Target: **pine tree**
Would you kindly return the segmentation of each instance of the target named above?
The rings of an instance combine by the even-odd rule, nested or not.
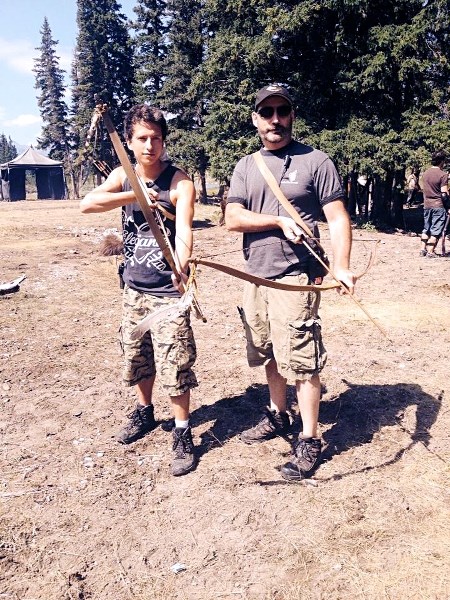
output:
[[[78,34],[72,71],[73,89],[72,121],[75,135],[79,141],[78,148],[82,155],[96,99],[108,104],[112,120],[116,123],[117,128],[121,129],[124,116],[133,103],[133,90],[134,78],[132,41],[128,32],[126,16],[120,12],[120,6],[116,0],[77,0],[77,14]],[[96,151],[98,158],[112,164],[116,162],[109,139],[103,128],[98,137]]]
[[[278,44],[280,33],[279,27],[280,5],[288,4],[266,0],[244,2],[231,0],[206,0],[204,13],[205,23],[208,29],[206,58],[200,73],[196,80],[207,107],[204,138],[210,159],[211,174],[224,183],[228,183],[237,160],[244,155],[257,149],[261,145],[251,121],[252,106],[256,91],[264,85],[275,82],[289,85],[290,73],[286,66],[282,48]],[[290,6],[284,8],[287,14],[294,9]]]
[[[170,123],[168,142],[170,156],[191,174],[199,173],[201,182],[200,201],[206,200],[206,172],[209,161],[205,148],[203,134],[204,120],[206,112],[204,99],[195,84],[195,79],[202,66],[204,50],[204,34],[202,16],[202,2],[198,0],[168,0],[167,6],[170,29],[168,36],[168,53],[165,63],[165,78],[161,92],[157,96],[157,100],[163,109],[174,115]]]
[[[337,163],[343,177],[351,179],[355,173],[366,173],[375,183],[373,217],[385,221],[395,218],[393,192],[399,189],[406,164],[414,159],[414,164],[423,164],[423,158],[439,139],[445,148],[449,141],[448,112],[450,4],[448,0],[425,1],[421,0],[328,0],[318,1],[228,0],[205,0],[204,22],[208,29],[206,59],[197,78],[207,110],[204,131],[213,174],[226,182],[238,157],[260,146],[249,117],[257,88],[269,82],[282,83],[290,89],[296,106],[295,136],[328,152]]]
[[[14,159],[17,155],[17,150],[10,137],[8,140],[3,132],[0,136],[0,164],[4,164]]]
[[[153,106],[156,102],[156,95],[161,90],[164,79],[164,67],[167,54],[167,34],[169,30],[165,0],[139,0],[133,10],[137,18],[130,24],[135,32],[134,42],[136,47],[134,55],[136,76],[135,95],[136,102],[147,102]]]
[[[58,42],[53,40],[51,30],[47,18],[45,18],[40,32],[41,36],[41,45],[37,48],[40,52],[40,56],[34,60],[35,86],[40,92],[37,99],[42,119],[44,124],[42,128],[41,135],[38,139],[38,148],[47,149],[51,159],[62,161],[67,172],[74,177],[69,136],[68,108],[64,100],[65,89],[64,80],[65,72],[59,66],[59,58],[54,50]]]

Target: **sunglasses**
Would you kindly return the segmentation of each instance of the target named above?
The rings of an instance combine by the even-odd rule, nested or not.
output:
[[[277,107],[267,106],[261,108],[257,111],[258,115],[264,119],[268,119],[272,118],[275,112],[276,112],[278,116],[283,118],[288,116],[292,111],[292,107],[289,105],[282,105]]]

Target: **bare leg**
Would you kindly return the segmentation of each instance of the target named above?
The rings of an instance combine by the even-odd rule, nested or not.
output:
[[[432,254],[436,251],[435,250],[438,240],[436,237],[432,236],[430,236],[426,244],[426,248],[428,253]]]
[[[428,236],[426,234],[422,234],[421,238],[422,246],[422,250],[426,251],[427,249],[426,245],[427,245],[428,240]]]
[[[278,412],[286,412],[287,405],[286,394],[287,385],[286,384],[286,379],[279,374],[276,361],[273,358],[269,363],[265,365],[266,376],[268,384],[271,402],[277,407]]]
[[[152,404],[152,393],[153,387],[155,380],[155,376],[147,379],[141,380],[136,386],[136,390],[138,402],[141,406],[147,406]]]
[[[321,394],[321,385],[319,375],[315,375],[309,380],[296,381],[296,385],[298,404],[303,425],[303,436],[306,438],[313,437],[317,437],[317,432],[320,400]]]
[[[183,421],[187,421],[189,418],[190,392],[188,389],[186,392],[178,396],[171,396],[170,398],[172,405],[173,413],[176,420]]]

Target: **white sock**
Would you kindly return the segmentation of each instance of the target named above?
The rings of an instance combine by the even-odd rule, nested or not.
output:
[[[275,413],[282,412],[280,411],[279,411],[278,407],[274,404],[272,400],[270,402],[270,410],[277,412]]]
[[[188,428],[189,424],[189,420],[181,420],[175,419],[175,428],[180,428],[184,429]]]

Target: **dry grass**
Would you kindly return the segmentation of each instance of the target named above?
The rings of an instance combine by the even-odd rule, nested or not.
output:
[[[100,256],[99,247],[104,230],[119,227],[119,212],[81,216],[75,202],[1,203],[0,236],[4,281],[26,274],[19,293],[0,297],[0,325],[4,342],[0,354],[1,451],[0,462],[0,598],[19,600],[235,600],[444,600],[450,597],[448,348],[450,344],[450,310],[448,302],[448,263],[417,258],[417,238],[381,235],[382,247],[376,266],[359,284],[359,297],[388,330],[395,344],[386,342],[354,305],[332,292],[324,297],[322,314],[330,361],[322,377],[325,388],[320,417],[321,432],[326,446],[323,464],[312,480],[292,486],[280,478],[278,468],[289,455],[289,445],[280,438],[252,448],[239,442],[238,433],[252,422],[269,398],[262,372],[246,367],[245,344],[236,308],[240,301],[240,284],[220,273],[200,267],[198,277],[201,304],[209,323],[194,322],[199,355],[196,371],[200,386],[193,394],[192,421],[201,459],[196,471],[178,480],[170,476],[171,440],[161,428],[128,448],[111,440],[134,401],[133,391],[120,386],[121,359],[116,341],[121,302],[114,257]],[[240,238],[216,226],[221,213],[218,206],[196,205],[196,255],[221,255],[230,264],[241,267]],[[155,409],[160,419],[171,417],[166,398],[158,389]],[[354,260],[358,267],[367,260],[367,243],[355,244]],[[171,569],[178,562],[187,568],[177,575]]]

